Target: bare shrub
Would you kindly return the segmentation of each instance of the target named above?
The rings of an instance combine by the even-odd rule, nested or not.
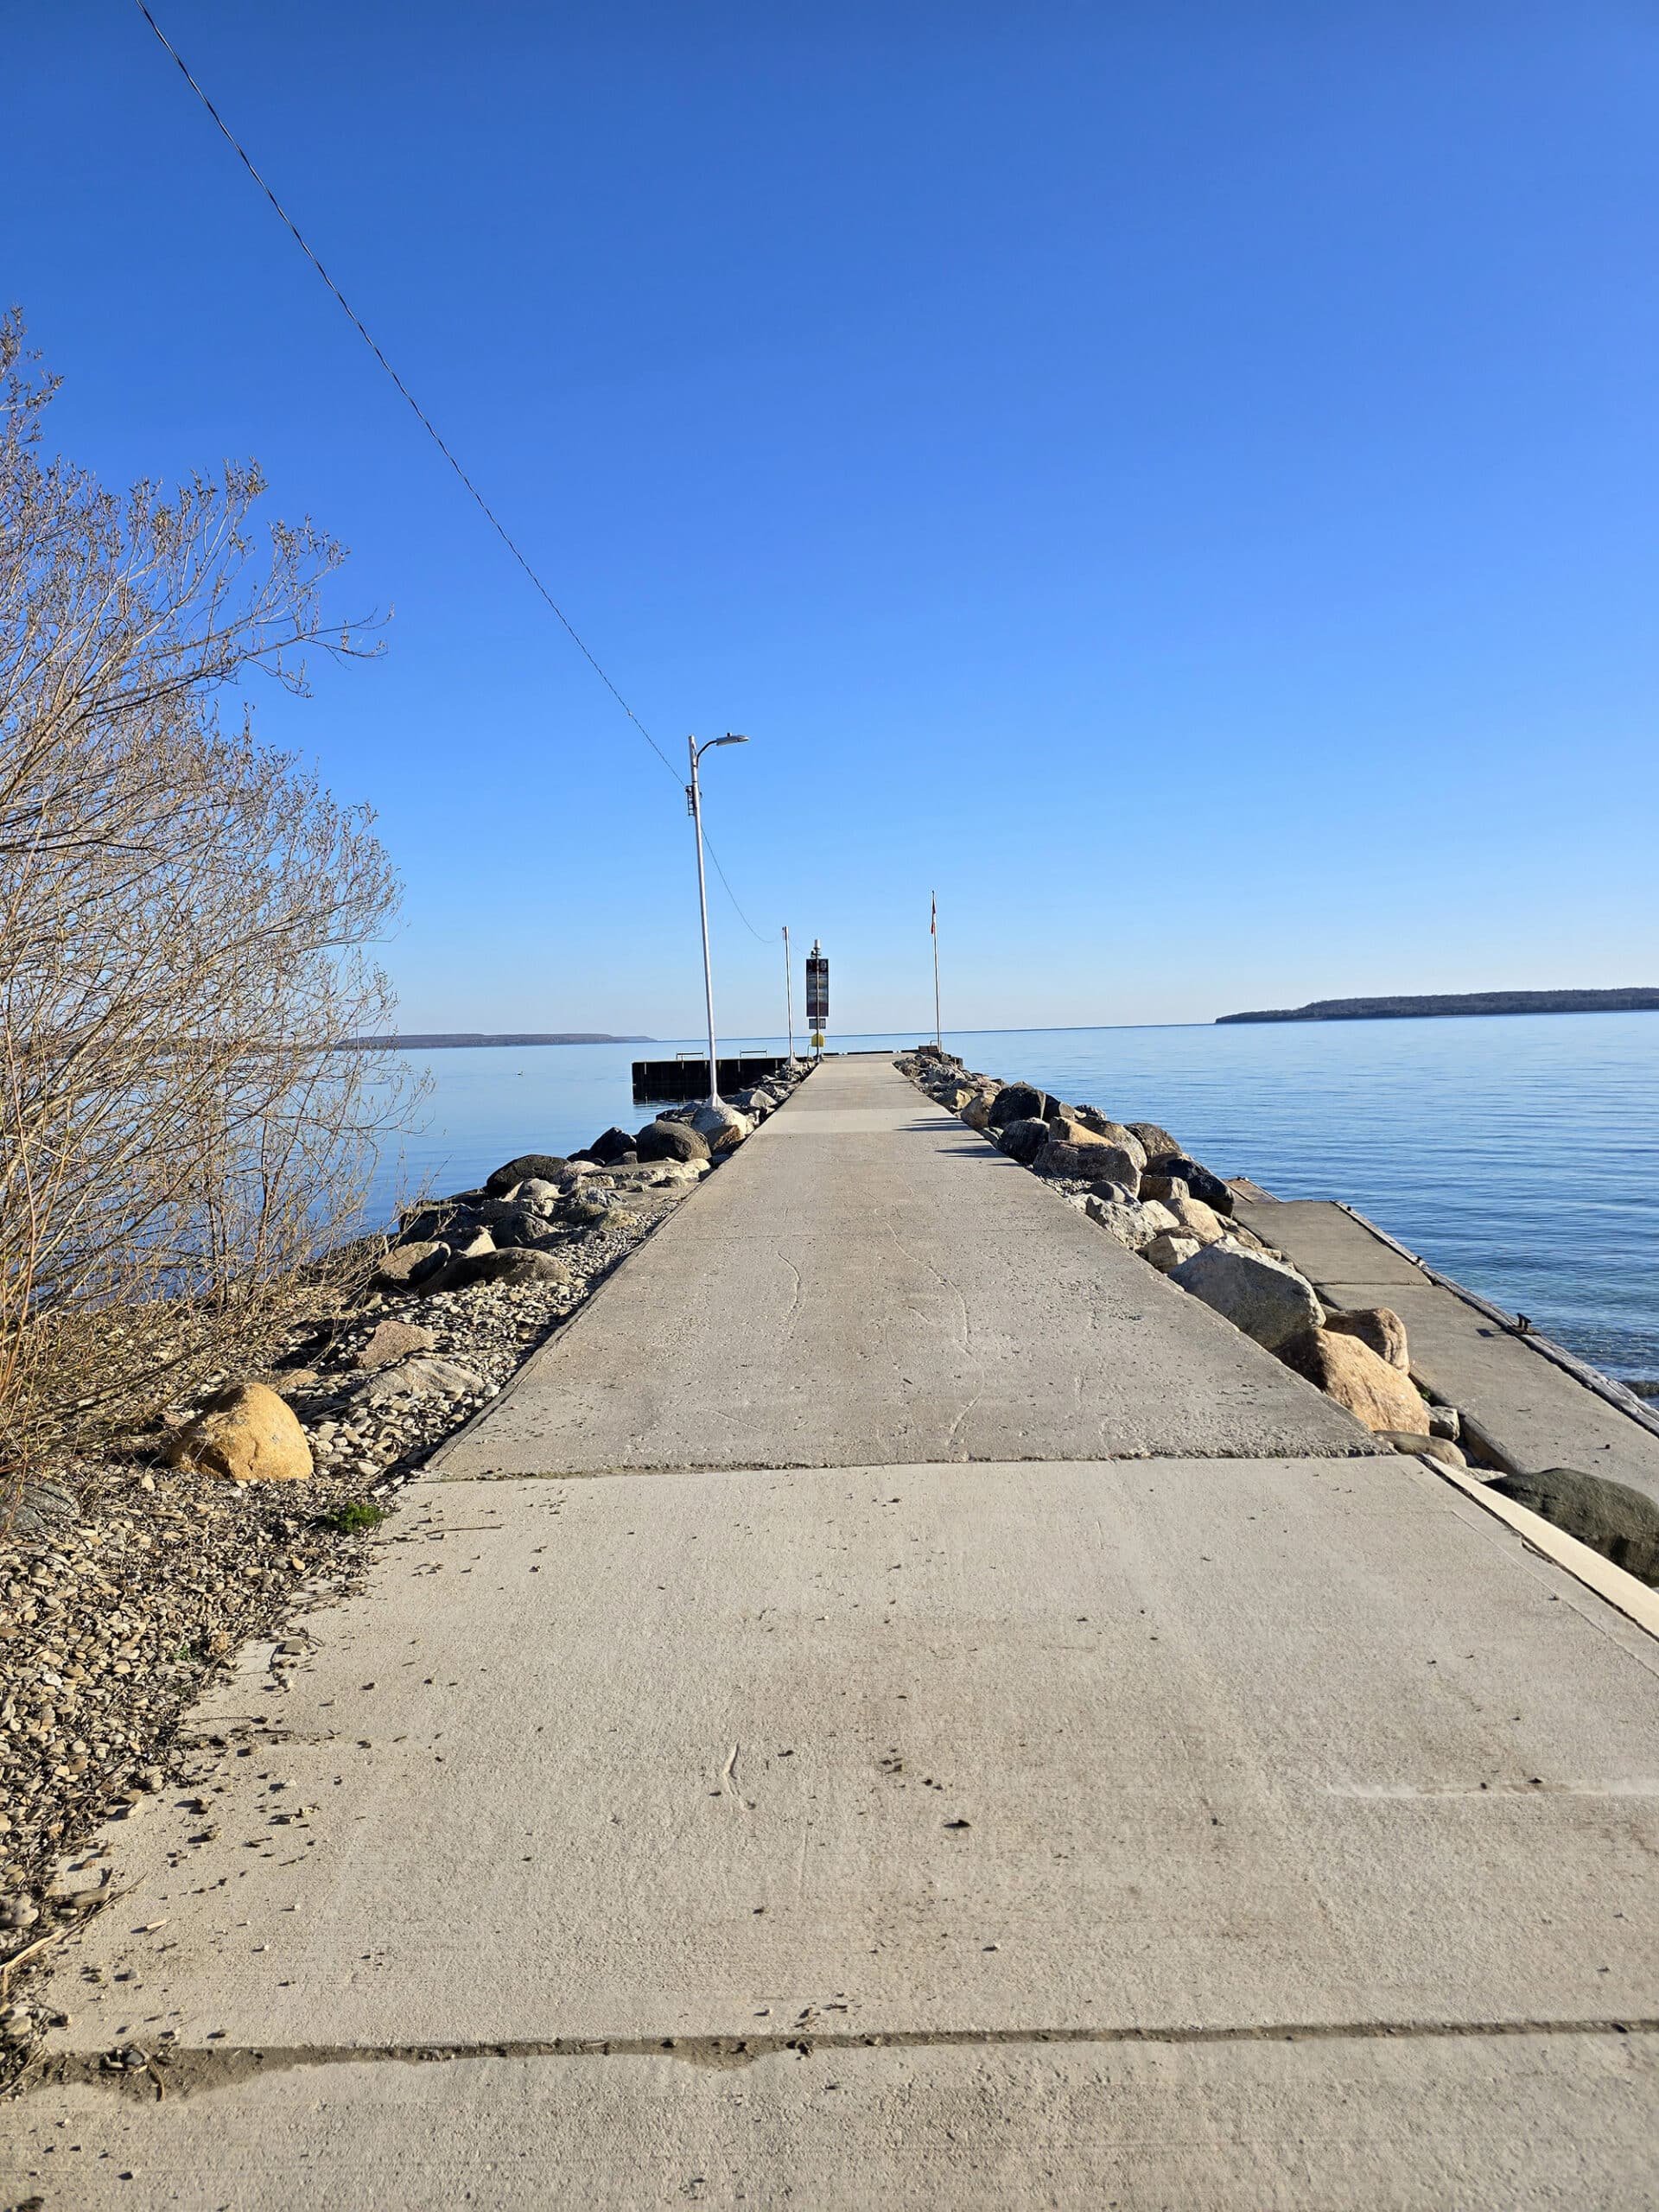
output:
[[[309,525],[251,523],[265,486],[251,465],[169,492],[144,482],[122,499],[39,445],[42,411],[51,395],[13,314],[0,328],[0,1479],[86,1427],[181,1386],[276,1317],[297,1270],[334,1245],[359,1208],[378,1133],[400,1116],[405,1094],[378,1056],[336,1050],[340,1039],[386,1026],[390,988],[370,949],[396,909],[398,888],[365,809],[340,807],[296,761],[219,728],[213,693],[249,670],[302,692],[306,646],[348,656],[363,650],[350,632],[326,629],[319,596],[342,550]]]

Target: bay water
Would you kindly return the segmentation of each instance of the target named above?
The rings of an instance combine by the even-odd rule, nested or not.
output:
[[[1159,1122],[1217,1173],[1247,1174],[1279,1197],[1343,1198],[1438,1268],[1620,1377],[1659,1377],[1659,1015],[1642,1013],[945,1033],[945,1046],[976,1070],[1034,1083],[1071,1103],[1091,1103],[1115,1118]],[[409,1056],[431,1079],[421,1124],[382,1165],[372,1200],[377,1219],[389,1220],[401,1195],[473,1187],[501,1162],[525,1150],[567,1154],[613,1124],[637,1128],[657,1109],[632,1102],[632,1061],[699,1052],[695,1040],[644,1044],[456,1049]],[[841,1050],[899,1049],[921,1041],[915,1033],[830,1039]],[[784,1050],[782,1039],[722,1037],[721,1050]]]

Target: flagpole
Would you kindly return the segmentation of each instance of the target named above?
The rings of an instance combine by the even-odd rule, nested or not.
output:
[[[932,938],[936,1021],[936,1044],[943,1055],[942,1030],[940,1017],[940,998],[938,931],[937,925],[937,893],[931,894],[931,934]]]

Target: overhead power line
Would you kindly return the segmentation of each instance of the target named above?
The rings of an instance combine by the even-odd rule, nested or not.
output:
[[[704,848],[717,873],[734,910],[748,931],[758,942],[770,948],[771,941],[756,930],[740,904],[705,831],[703,838]]]
[[[145,0],[135,0],[142,15],[232,149],[448,463],[554,615],[664,767],[679,781],[677,772],[556,600],[511,533],[491,506],[353,308],[157,22]]]
[[[355,328],[359,336],[535,589],[657,758],[678,783],[679,773],[551,594],[516,540],[498,516],[363,322],[164,32],[144,0],[134,0],[142,16],[245,168]],[[704,845],[735,912],[756,942],[771,942],[756,931],[741,906],[716,854],[705,836]]]

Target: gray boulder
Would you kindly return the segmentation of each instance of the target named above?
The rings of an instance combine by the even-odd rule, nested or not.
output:
[[[1125,1149],[1100,1138],[1079,1144],[1051,1135],[1032,1162],[1037,1173],[1046,1177],[1110,1181],[1128,1189],[1132,1194],[1138,1192],[1140,1175],[1134,1156]]]
[[[705,1103],[696,1109],[689,1125],[706,1139],[711,1156],[730,1151],[753,1133],[753,1122],[736,1109],[722,1101],[717,1107]]]
[[[489,1227],[496,1247],[502,1249],[528,1249],[552,1237],[557,1217],[515,1203],[505,1203]]]
[[[1172,1270],[1170,1279],[1213,1308],[1266,1348],[1274,1351],[1305,1330],[1317,1330],[1324,1324],[1325,1312],[1311,1283],[1287,1264],[1225,1241],[1204,1247]]]
[[[461,1206],[451,1200],[437,1200],[402,1216],[397,1242],[401,1244],[445,1240],[450,1230],[468,1224],[476,1217],[477,1209]]]
[[[1224,1182],[1185,1154],[1160,1157],[1158,1164],[1160,1173],[1185,1181],[1190,1194],[1221,1214],[1230,1215],[1235,1203],[1233,1194]]]
[[[364,1345],[359,1349],[353,1363],[360,1370],[378,1369],[417,1352],[432,1351],[436,1341],[431,1332],[416,1325],[390,1320],[378,1323]]]
[[[1138,1122],[1126,1125],[1141,1143],[1146,1151],[1149,1163],[1182,1153],[1182,1147],[1170,1134],[1158,1125],[1144,1122]]]
[[[556,1181],[568,1172],[569,1161],[558,1155],[525,1154],[506,1162],[488,1178],[485,1186],[485,1195],[493,1198],[500,1198],[522,1181],[532,1178]]]
[[[655,1121],[640,1129],[635,1147],[641,1164],[671,1160],[687,1161],[709,1157],[709,1140],[700,1132],[683,1122]]]
[[[1396,1452],[1406,1455],[1427,1457],[1453,1467],[1465,1468],[1467,1465],[1465,1456],[1455,1442],[1442,1437],[1428,1433],[1395,1430],[1375,1431],[1379,1441],[1387,1443]]]
[[[605,1131],[578,1155],[602,1166],[616,1164],[626,1159],[634,1159],[636,1141],[632,1133],[613,1126]]]
[[[1130,1249],[1141,1253],[1158,1235],[1173,1230],[1176,1225],[1171,1214],[1160,1205],[1105,1199],[1092,1192],[1084,1196],[1083,1209],[1088,1217]]]
[[[1553,1467],[1536,1473],[1497,1477],[1487,1487],[1532,1511],[1625,1570],[1649,1587],[1659,1587],[1659,1506],[1640,1491],[1610,1478],[1566,1467]]]
[[[514,1192],[514,1201],[519,1205],[545,1212],[556,1206],[561,1195],[560,1186],[553,1181],[541,1178],[527,1178],[517,1186]]]
[[[1050,1142],[1050,1131],[1046,1122],[1033,1116],[1014,1120],[1001,1128],[998,1141],[1002,1150],[1022,1165],[1030,1166]]]
[[[350,1395],[353,1400],[372,1405],[387,1404],[401,1399],[448,1399],[475,1394],[483,1388],[482,1378],[474,1369],[447,1358],[416,1355],[376,1371],[354,1386]]]
[[[448,1244],[434,1239],[404,1243],[387,1252],[378,1266],[373,1281],[377,1287],[393,1290],[416,1287],[446,1267],[452,1255]]]
[[[572,1271],[562,1262],[545,1251],[515,1249],[507,1250],[497,1250],[460,1263],[445,1281],[445,1288],[468,1288],[481,1285],[505,1285],[508,1287],[554,1284],[569,1285],[574,1281]]]
[[[1046,1093],[1028,1084],[1014,1084],[1001,1088],[991,1101],[989,1116],[991,1126],[1000,1128],[1027,1119],[1044,1120],[1051,1103]]]

